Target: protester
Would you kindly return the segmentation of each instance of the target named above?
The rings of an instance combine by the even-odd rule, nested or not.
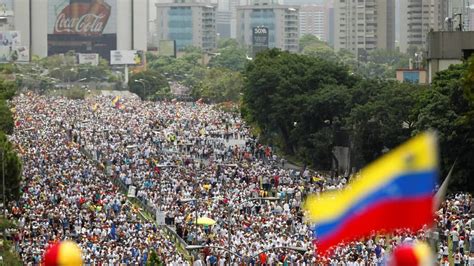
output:
[[[16,204],[12,204],[9,215],[19,221],[19,229],[15,236],[16,246],[24,263],[38,264],[46,245],[54,241],[68,239],[76,241],[83,250],[85,264],[144,264],[154,251],[165,265],[189,265],[156,224],[144,221],[138,210],[113,183],[135,189],[135,197],[154,213],[163,212],[165,223],[190,245],[216,246],[231,250],[208,248],[197,254],[193,265],[243,265],[347,265],[381,265],[387,254],[401,243],[427,241],[440,248],[437,254],[444,254],[449,239],[453,244],[451,252],[467,264],[466,252],[474,250],[474,238],[473,221],[470,208],[472,201],[470,194],[459,194],[445,201],[441,210],[436,213],[436,230],[413,232],[401,230],[385,237],[375,235],[368,239],[346,243],[335,248],[333,255],[315,255],[312,229],[306,223],[300,206],[306,195],[344,189],[348,177],[333,177],[312,171],[307,168],[302,171],[276,155],[271,147],[263,145],[256,140],[238,114],[221,111],[214,106],[200,103],[160,102],[144,102],[135,97],[123,98],[112,103],[112,98],[103,96],[82,100],[74,100],[30,94],[17,97],[11,103],[16,106],[16,129],[11,138],[21,152],[23,163],[22,199]],[[213,219],[216,223],[212,225],[198,225],[194,222],[201,217]],[[289,251],[280,247],[293,247]]]

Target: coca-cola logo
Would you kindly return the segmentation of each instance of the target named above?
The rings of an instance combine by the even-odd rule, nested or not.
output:
[[[103,3],[97,3],[89,4],[78,3],[74,4],[71,4],[65,7],[57,16],[54,25],[54,34],[70,34],[93,35],[100,35],[104,30],[110,15],[110,6]]]

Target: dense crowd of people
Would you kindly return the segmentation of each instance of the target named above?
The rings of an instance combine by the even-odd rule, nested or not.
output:
[[[332,255],[315,257],[312,229],[304,222],[304,214],[300,207],[307,194],[342,189],[348,181],[346,177],[330,177],[305,169],[298,169],[274,154],[271,147],[263,145],[251,136],[249,129],[238,115],[222,111],[211,105],[196,103],[162,102],[144,102],[132,97],[112,102],[112,97],[99,96],[82,101],[48,97],[29,94],[16,97],[12,103],[16,108],[16,130],[11,138],[20,152],[24,165],[21,201],[11,205],[9,214],[19,222],[19,230],[14,236],[17,250],[25,263],[38,264],[46,245],[58,239],[73,239],[83,248],[85,263],[143,264],[154,251],[165,265],[188,265],[184,258],[156,224],[145,221],[125,195],[121,194],[111,181],[118,181],[128,188],[133,187],[137,199],[165,216],[165,223],[190,245],[212,246],[194,254],[195,265],[249,265],[381,265],[390,251],[403,242],[428,241],[437,249],[438,261],[443,263],[450,253],[458,263],[470,263],[469,253],[474,251],[474,223],[471,212],[472,200],[470,194],[460,194],[444,202],[437,216],[435,229],[416,232],[400,231],[388,236],[375,235],[364,240],[344,244],[335,248]],[[214,220],[216,224],[198,224],[197,219],[204,217]],[[448,238],[452,244],[448,251]],[[292,251],[279,247],[292,247]]]
[[[25,264],[38,265],[47,246],[57,240],[70,239],[77,242],[83,250],[84,262],[93,265],[101,264],[117,265],[121,263],[130,264],[141,264],[147,260],[153,249],[166,263],[175,262],[185,265],[184,259],[177,253],[173,243],[164,237],[155,224],[141,220],[137,212],[124,195],[120,194],[117,189],[95,164],[81,153],[79,145],[72,139],[78,122],[93,118],[86,102],[57,98],[53,99],[37,96],[16,97],[12,104],[16,106],[16,129],[11,139],[17,146],[23,161],[22,195],[20,201],[12,205],[10,215],[18,221],[19,227],[14,237],[17,250]]]

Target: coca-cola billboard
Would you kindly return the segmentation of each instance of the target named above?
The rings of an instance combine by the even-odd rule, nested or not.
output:
[[[63,53],[70,51],[74,51],[78,53],[98,53],[102,58],[110,59],[110,51],[116,49],[116,11],[116,0],[48,0],[48,55]]]

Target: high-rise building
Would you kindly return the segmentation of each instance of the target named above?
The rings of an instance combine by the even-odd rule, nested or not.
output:
[[[329,10],[327,6],[322,4],[317,5],[315,4],[310,5],[304,5],[300,6],[299,18],[300,20],[300,36],[308,34],[316,36],[320,39],[324,41],[329,41]]]
[[[216,13],[216,31],[220,38],[231,38],[232,30],[232,12],[228,11],[222,11],[218,10]]]
[[[335,19],[334,21],[335,16],[334,7],[333,3],[330,3],[328,7],[328,33],[329,31],[328,37],[328,41],[327,39],[328,44],[332,47],[334,47],[335,29]]]
[[[469,23],[469,27],[468,30],[470,31],[474,31],[474,5],[473,5],[469,7],[473,7],[468,10]]]
[[[470,16],[471,11],[470,6],[471,2],[474,2],[474,1],[464,0],[449,0],[448,5],[447,16],[452,18],[453,22],[453,30],[461,30],[465,31],[469,30],[470,24]],[[460,28],[460,24],[461,26],[463,28]]]
[[[217,32],[221,38],[235,38],[236,34],[236,7],[240,4],[240,0],[217,0],[217,6],[218,4],[216,15],[216,28]]]
[[[386,0],[382,1],[376,0],[335,0],[334,4],[335,14],[335,35],[334,46],[336,50],[346,49],[357,55],[364,55],[368,52],[375,49],[394,49],[395,43],[395,4],[394,0]]]
[[[168,40],[175,41],[177,51],[181,51],[187,46],[193,46],[201,48],[204,51],[213,51],[216,47],[216,15],[217,5],[207,2],[192,0],[176,0],[172,3],[156,3],[157,16],[156,21],[156,35],[158,40]]]
[[[448,15],[448,0],[400,0],[400,42],[399,40],[400,51],[405,52],[410,48],[425,49],[428,33],[431,31],[435,31],[448,30],[445,20]]]
[[[254,29],[257,27],[264,27],[268,29],[268,48],[278,48],[289,51],[297,52],[299,48],[299,10],[298,6],[284,5],[278,4],[278,1],[274,0],[254,0],[251,5],[237,6],[237,39],[239,43],[250,47],[254,44],[253,35]]]

